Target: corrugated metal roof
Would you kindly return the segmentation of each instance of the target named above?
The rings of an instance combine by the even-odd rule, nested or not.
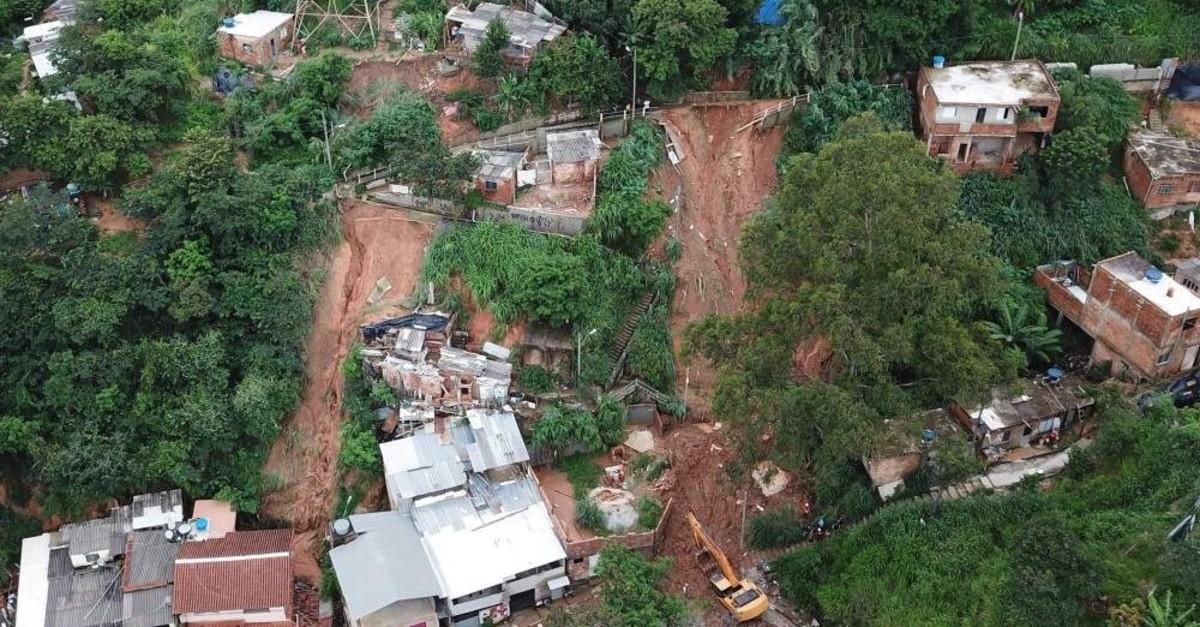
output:
[[[507,179],[513,177],[516,169],[524,159],[524,153],[507,151],[480,150],[475,152],[476,156],[480,158],[481,163],[478,175],[489,179]]]
[[[578,130],[546,134],[547,153],[551,161],[556,164],[573,163],[598,160],[602,144],[597,131],[593,129]]]
[[[136,530],[163,527],[183,520],[182,494],[180,490],[170,490],[161,492],[137,495],[134,496],[128,508],[131,521],[131,529]]]
[[[380,447],[386,481],[390,492],[404,500],[409,500],[424,495],[438,493],[464,485],[467,480],[460,459],[452,446],[445,446],[437,435],[428,433],[417,433],[409,437],[384,443]]]
[[[122,613],[121,570],[113,565],[96,569],[83,569],[49,579],[49,583],[45,622],[45,627],[115,627],[120,624]]]
[[[348,612],[352,618],[357,620],[397,601],[439,596],[440,592],[439,582],[426,553],[420,535],[411,517],[400,512],[390,511],[351,516],[350,520],[358,537],[346,544],[333,548],[329,553]]]
[[[172,618],[171,600],[173,591],[172,585],[165,586],[124,593],[122,601],[123,621],[120,627],[159,627],[171,624]]]
[[[69,548],[71,555],[80,555],[107,550],[114,557],[122,554],[124,550],[126,531],[126,511],[123,507],[111,511],[110,517],[62,525],[61,532]]]
[[[548,22],[531,13],[492,3],[479,4],[473,12],[461,7],[454,7],[448,12],[446,20],[461,23],[461,33],[472,38],[482,38],[489,23],[496,19],[501,19],[509,29],[511,41],[527,46],[535,46],[543,41],[551,41],[566,31],[565,26]]]
[[[126,592],[165,586],[172,581],[175,558],[181,545],[167,541],[162,532],[155,530],[134,531],[128,535],[123,568],[122,590]]]
[[[491,412],[481,409],[471,409],[466,413],[474,441],[463,443],[469,456],[471,468],[475,473],[528,461],[529,454],[514,415],[510,412]]]

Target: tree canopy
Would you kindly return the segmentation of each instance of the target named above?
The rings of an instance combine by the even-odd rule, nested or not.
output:
[[[681,92],[695,82],[719,60],[733,53],[737,37],[736,30],[724,26],[729,15],[726,8],[715,0],[637,0],[632,9],[634,44],[637,48],[639,71],[646,78],[648,94],[657,99],[664,99]]]

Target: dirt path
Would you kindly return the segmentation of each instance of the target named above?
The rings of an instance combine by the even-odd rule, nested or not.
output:
[[[305,349],[306,384],[299,409],[288,419],[271,450],[265,470],[268,484],[277,488],[264,499],[263,512],[269,516],[290,521],[296,532],[297,575],[315,584],[320,580],[315,557],[337,493],[337,465],[342,385],[341,366],[352,345],[358,325],[367,317],[385,317],[414,291],[424,252],[433,232],[433,225],[411,221],[400,213],[370,203],[352,202],[343,205],[343,240],[334,253],[315,310],[313,326]],[[380,277],[386,277],[393,286],[382,301],[368,312],[366,300]]]
[[[683,254],[676,266],[678,285],[671,322],[677,355],[682,334],[687,325],[710,314],[726,314],[742,310],[745,285],[737,259],[737,244],[742,226],[750,215],[761,209],[776,187],[777,175],[774,161],[782,142],[783,130],[780,126],[762,134],[750,131],[734,134],[735,130],[753,117],[755,113],[776,104],[772,101],[761,101],[734,106],[696,107],[666,110],[662,116],[681,145],[683,156],[678,172],[668,167],[661,168],[650,185],[669,200],[676,195],[681,196],[680,208],[668,221],[668,235],[680,239]],[[679,365],[678,390],[687,389],[689,410],[699,417],[707,417],[715,372],[700,360],[695,358]]]

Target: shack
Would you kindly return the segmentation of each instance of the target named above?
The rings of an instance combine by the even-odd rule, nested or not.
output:
[[[225,18],[222,24],[217,30],[218,49],[221,56],[255,66],[269,66],[275,59],[280,51],[289,45],[294,32],[294,16],[290,13],[259,10],[252,13],[244,13]]]
[[[991,391],[991,400],[985,404],[965,406],[958,402],[952,403],[950,410],[955,419],[972,434],[978,452],[990,462],[1004,461],[1010,450],[1038,445],[1045,446],[1056,444],[1061,431],[1092,415],[1095,410],[1095,401],[1085,393],[1078,383],[1068,379],[1057,383],[1047,383],[1022,380],[1012,386],[998,386]]]

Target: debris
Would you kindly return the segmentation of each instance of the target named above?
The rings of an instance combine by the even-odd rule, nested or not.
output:
[[[652,451],[656,448],[653,435],[648,429],[638,429],[630,432],[624,443],[624,445],[638,453],[646,453]]]
[[[606,528],[613,533],[624,533],[633,529],[637,525],[638,516],[635,505],[635,496],[630,492],[622,489],[609,487],[598,487],[589,492],[589,497],[604,514]]]
[[[373,290],[366,300],[369,304],[373,305],[380,301],[385,294],[393,287],[386,277],[380,277],[376,282]]]
[[[756,466],[752,473],[754,479],[764,496],[770,497],[780,493],[785,490],[791,481],[791,474],[778,468],[773,462],[763,461]]]

